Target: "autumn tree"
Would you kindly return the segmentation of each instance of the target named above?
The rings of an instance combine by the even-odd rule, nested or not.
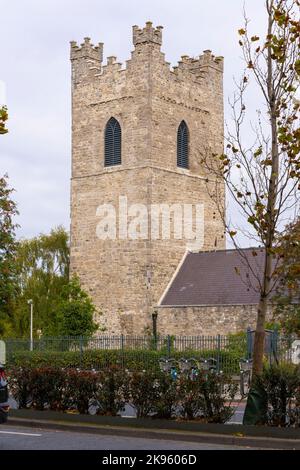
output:
[[[8,116],[7,107],[6,108],[5,106],[0,108],[0,135],[8,133],[8,129],[4,126],[6,126],[6,121],[8,120]]]
[[[8,184],[7,177],[5,176],[0,178],[0,334],[5,334],[9,328],[10,323],[11,323],[13,303],[16,292],[16,274],[15,255],[17,246],[15,232],[17,226],[14,222],[14,217],[18,214],[16,205],[11,196],[13,191]]]
[[[293,223],[288,225],[280,239],[278,247],[280,251],[280,265],[278,266],[277,273],[279,279],[274,300],[275,304],[274,319],[280,323],[283,331],[288,334],[295,334],[300,337],[300,217]]]
[[[213,155],[207,150],[202,161],[210,174],[215,176],[215,188],[210,194],[216,203],[224,223],[224,228],[254,277],[255,281],[253,288],[257,289],[259,295],[253,357],[253,374],[261,374],[263,362],[266,315],[270,299],[276,283],[276,272],[278,261],[278,238],[286,223],[292,216],[299,197],[300,158],[299,102],[296,98],[300,75],[299,43],[300,39],[299,0],[265,0],[266,30],[263,38],[250,32],[250,23],[245,14],[245,25],[239,31],[239,42],[245,64],[245,68],[241,81],[237,83],[237,90],[231,103],[233,123],[227,126],[226,147],[223,156]],[[240,230],[254,243],[264,248],[264,260],[262,268],[255,270],[241,249],[237,235]],[[230,198],[237,207],[242,218],[247,224],[244,228],[225,217],[226,209],[222,204],[222,190],[224,183]],[[253,90],[254,86],[258,97],[256,122],[252,119],[247,93]],[[253,257],[257,254],[253,249]]]

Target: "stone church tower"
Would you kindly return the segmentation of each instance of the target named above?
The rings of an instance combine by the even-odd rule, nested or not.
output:
[[[162,27],[155,28],[147,21],[145,28],[133,27],[134,50],[124,69],[115,57],[109,57],[103,66],[103,43],[93,46],[88,37],[80,47],[71,42],[72,82],[72,171],[71,194],[71,272],[79,275],[83,286],[90,294],[95,304],[102,314],[99,320],[110,334],[143,334],[151,327],[151,315],[187,249],[212,250],[224,248],[225,242],[221,220],[208,194],[207,186],[212,184],[201,163],[201,155],[208,151],[218,154],[223,152],[223,58],[215,58],[208,50],[195,59],[183,55],[177,67],[172,68],[161,51]],[[201,214],[202,223],[194,242],[192,235],[183,237],[179,228],[174,225],[192,204],[192,214]],[[152,205],[161,216],[161,228],[152,219]],[[193,233],[198,232],[194,218],[189,226]],[[169,226],[167,218],[168,210],[170,215]]]

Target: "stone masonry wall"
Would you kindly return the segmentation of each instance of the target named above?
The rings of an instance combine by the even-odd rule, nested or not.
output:
[[[231,305],[223,306],[219,306],[169,307],[161,307],[157,309],[158,313],[157,326],[158,333],[164,335],[185,335],[189,336],[206,335],[226,335],[229,333],[237,333],[245,330],[249,327],[254,328],[256,323],[257,309],[257,305]],[[272,312],[270,308],[267,315],[267,320],[272,320]]]
[[[185,56],[172,71],[160,50],[162,39],[162,27],[153,28],[151,23],[147,23],[145,28],[133,27],[134,50],[124,69],[115,57],[108,57],[107,64],[103,66],[103,44],[94,47],[87,37],[81,46],[71,42],[72,82],[72,171],[71,194],[71,272],[79,275],[83,286],[91,295],[99,311],[103,313],[99,320],[108,333],[141,334],[151,327],[151,315],[188,246],[186,239],[174,239],[174,231],[171,224],[171,239],[151,239],[149,219],[149,236],[134,240],[122,238],[118,231],[115,239],[100,240],[97,236],[97,208],[104,204],[111,204],[118,210],[120,196],[126,196],[129,204],[141,203],[150,208],[151,204],[204,204],[204,240],[195,249],[221,249],[226,246],[221,221],[206,188],[214,184],[204,170],[201,159],[207,151],[221,153],[223,149],[223,118],[222,59],[213,57],[208,50],[196,60]],[[106,123],[113,116],[120,122],[122,133],[122,165],[104,168],[104,135]],[[189,170],[178,168],[176,155],[178,126],[183,119],[189,127]],[[117,228],[120,221],[117,213]]]

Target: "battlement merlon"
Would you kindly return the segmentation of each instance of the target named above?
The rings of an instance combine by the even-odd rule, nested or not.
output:
[[[150,43],[156,44],[160,46],[162,45],[162,31],[163,27],[159,26],[155,28],[152,26],[152,22],[148,21],[145,27],[141,29],[137,26],[135,25],[132,27],[133,31],[133,45],[136,46],[137,44]]]
[[[70,55],[71,60],[82,59],[89,59],[97,62],[101,64],[103,60],[103,43],[99,43],[96,47],[90,42],[90,38],[86,37],[83,42],[79,47],[75,41],[70,41],[71,49],[71,57]]]
[[[215,57],[210,50],[205,50],[199,57],[193,58],[186,55],[182,56],[180,60],[176,69],[182,70],[186,70],[193,73],[197,74],[203,72],[207,68],[212,68],[222,73],[223,73],[224,62],[224,58],[221,56]]]
[[[103,58],[103,44],[99,43],[96,47],[90,41],[89,37],[84,38],[84,43],[79,46],[78,47],[75,41],[71,41],[71,52],[72,74],[72,83],[75,88],[79,83],[84,84],[90,82],[94,80],[96,74],[101,72],[101,66]]]

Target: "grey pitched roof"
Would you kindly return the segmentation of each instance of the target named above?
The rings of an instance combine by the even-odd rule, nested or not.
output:
[[[252,305],[257,304],[259,300],[259,296],[257,288],[263,272],[264,250],[260,248],[241,249],[242,255],[236,250],[225,250],[195,253],[193,252],[188,253],[160,303],[161,306],[218,305]],[[252,269],[250,269],[244,258],[248,260]]]

